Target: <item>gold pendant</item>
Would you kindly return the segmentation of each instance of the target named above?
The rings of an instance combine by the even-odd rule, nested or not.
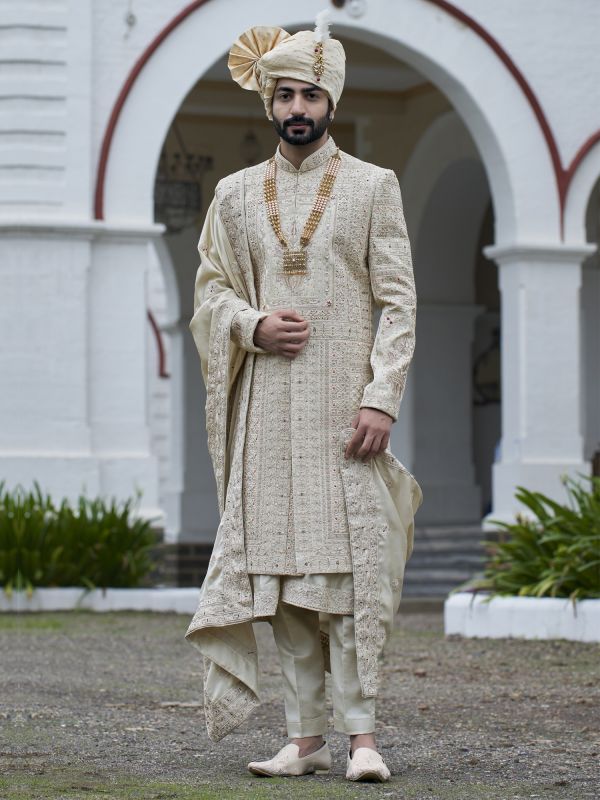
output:
[[[305,275],[308,273],[307,264],[307,255],[305,250],[290,250],[286,249],[283,255],[283,271],[284,275]]]

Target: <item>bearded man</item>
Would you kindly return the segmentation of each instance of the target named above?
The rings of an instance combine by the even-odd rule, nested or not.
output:
[[[344,84],[345,56],[341,43],[329,37],[327,21],[317,18],[317,29],[291,35],[279,28],[256,27],[242,34],[230,51],[229,69],[242,88],[258,91],[281,142],[270,160],[227,177],[219,182],[199,242],[201,261],[195,288],[195,312],[190,325],[200,356],[207,393],[207,434],[218,490],[221,520],[199,604],[186,635],[205,657],[204,701],[208,735],[217,741],[243,722],[259,702],[257,652],[253,622],[270,621],[282,666],[286,722],[290,741],[272,759],[247,765],[257,775],[298,775],[329,770],[332,760],[326,741],[325,670],[331,671],[335,729],[350,737],[345,776],[351,780],[389,780],[390,773],[375,745],[375,698],[378,686],[378,661],[399,605],[404,567],[412,549],[414,513],[422,498],[418,484],[389,450],[390,429],[397,416],[413,348],[416,304],[410,249],[396,174],[342,153],[328,133]],[[382,310],[375,334],[372,316],[375,306]]]

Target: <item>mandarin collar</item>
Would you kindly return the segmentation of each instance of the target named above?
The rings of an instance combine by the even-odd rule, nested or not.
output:
[[[286,171],[297,174],[309,171],[323,165],[334,155],[338,148],[330,135],[324,145],[305,159],[301,164],[299,170],[281,154],[279,144],[276,150],[275,159],[277,166]]]

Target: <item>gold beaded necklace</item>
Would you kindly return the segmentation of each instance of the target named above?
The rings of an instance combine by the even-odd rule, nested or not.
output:
[[[308,274],[306,248],[322,217],[332,190],[341,162],[338,148],[335,154],[331,156],[319,186],[315,200],[299,241],[300,248],[290,249],[281,227],[281,222],[276,189],[276,165],[275,156],[269,159],[265,173],[264,184],[264,194],[268,218],[279,241],[284,248],[283,261],[283,275],[304,275]]]

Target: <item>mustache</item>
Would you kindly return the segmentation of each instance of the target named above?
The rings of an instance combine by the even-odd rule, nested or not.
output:
[[[298,117],[294,117],[284,122],[284,127],[289,127],[295,125],[301,124],[310,126],[314,128],[314,122],[311,118]]]

